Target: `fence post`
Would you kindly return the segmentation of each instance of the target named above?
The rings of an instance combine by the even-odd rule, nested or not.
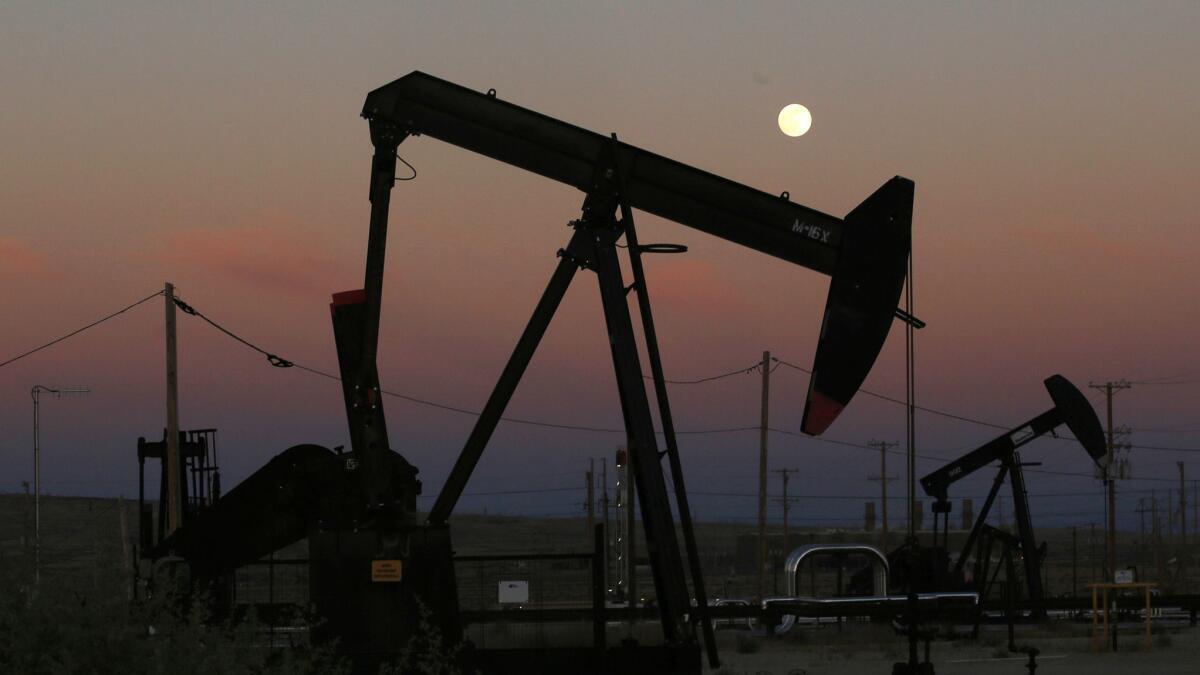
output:
[[[605,532],[603,523],[594,526],[594,549],[591,570],[592,575],[593,627],[593,644],[599,658],[602,660],[607,647],[606,630],[605,601],[606,597],[605,562]]]

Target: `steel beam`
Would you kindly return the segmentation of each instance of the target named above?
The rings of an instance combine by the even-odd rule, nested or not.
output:
[[[690,599],[682,574],[684,567],[676,536],[668,494],[627,299],[615,243],[620,233],[609,215],[610,223],[593,229],[594,258],[625,425],[646,541],[665,638],[670,643],[695,640],[685,617],[690,612]]]
[[[576,272],[584,261],[583,251],[589,247],[585,243],[589,235],[578,228],[565,249],[559,252],[560,261],[476,423],[429,515],[428,522],[439,525],[446,523],[466,485],[550,323]]]
[[[650,365],[672,479],[675,497],[692,579],[692,587],[696,601],[696,611],[705,641],[706,651],[710,665],[713,669],[721,667],[713,627],[709,616],[707,595],[690,510],[661,358],[648,290],[641,257],[641,251],[632,210],[628,203],[622,200],[620,206],[622,227],[626,241],[634,287],[637,297],[648,359]],[[625,189],[623,177],[618,170],[617,178],[623,195]]]

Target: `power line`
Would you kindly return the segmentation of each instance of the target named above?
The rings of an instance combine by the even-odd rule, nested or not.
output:
[[[809,440],[848,447],[874,451],[877,449],[872,446],[824,437],[812,437],[796,432],[775,428],[768,428],[772,432],[789,436],[805,438]],[[1026,473],[1032,473],[1061,476],[1095,479],[1095,476],[1089,473],[1064,471],[1029,467],[1022,470]],[[1175,479],[1146,477],[1136,478],[1121,479],[1126,482],[1176,482]],[[947,461],[947,458],[917,453],[916,458],[943,463]],[[887,450],[888,454],[905,455],[905,452],[898,450]]]
[[[343,380],[339,376],[282,358],[235,333],[186,303],[176,299],[176,304],[187,314],[196,316],[224,334],[247,347],[265,356],[273,366],[283,368],[295,368],[339,383]],[[504,422],[549,428],[600,433],[626,433],[626,429],[554,423],[511,417],[501,417]],[[436,402],[396,392],[380,389],[381,393],[414,403],[448,411],[478,417],[480,412]],[[759,430],[757,426],[737,427],[691,430],[677,430],[676,434],[685,435],[719,434],[754,430]],[[736,371],[711,378],[705,378],[705,381],[743,372]]]
[[[1002,430],[1008,430],[1010,428],[999,424],[923,406],[915,406],[919,410],[948,418]],[[1183,452],[1200,452],[1200,448],[1180,448],[1170,447],[1133,445],[1129,447],[1138,449]],[[904,401],[860,387],[859,392],[870,396],[901,405],[907,405]],[[1200,433],[1200,429],[1167,429],[1135,429],[1135,431],[1194,433]],[[780,359],[774,359],[781,364],[804,373],[812,374],[810,370]],[[1135,384],[1185,384],[1193,381],[1165,382],[1129,382]],[[1068,434],[1054,435],[1055,439],[1068,442],[1073,442],[1077,440]],[[1194,381],[1200,383],[1200,379]]]
[[[779,434],[795,437],[802,438],[813,441],[841,446],[875,451],[878,447],[868,444],[851,442],[822,436],[811,436],[801,433],[773,427],[768,427],[768,431]],[[943,462],[947,461],[946,458],[921,454],[917,454],[916,458],[934,461]],[[894,450],[887,450],[887,454],[907,455],[906,451]]]
[[[341,377],[279,357],[231,331],[184,302],[181,307],[185,313],[197,316],[236,341],[265,356],[273,366],[286,368],[293,367],[341,383]],[[626,433],[625,429],[555,423],[511,417],[501,417],[504,422],[548,428],[599,433]],[[428,400],[396,392],[380,389],[383,394],[425,406],[471,416],[478,416],[480,412]],[[778,428],[767,428],[771,432],[791,436],[806,438],[828,444],[865,449],[874,449],[868,445],[824,437],[813,437]],[[756,425],[714,429],[686,430],[675,431],[680,435],[703,435],[760,430]],[[707,378],[678,381],[685,383],[710,381],[758,370],[761,364]],[[1060,475],[1090,477],[1086,474],[1029,469],[1034,472]],[[991,426],[999,426],[925,408],[920,409]],[[944,463],[946,458],[917,454],[917,458]],[[805,372],[811,372],[781,359],[772,359],[778,363]],[[904,402],[868,391],[875,396],[900,403]],[[896,454],[904,454],[897,451],[892,451]]]
[[[177,306],[186,313],[200,318],[221,332],[247,347],[265,356],[273,366],[284,368],[293,367],[341,383],[341,378],[336,375],[293,362],[268,351],[233,332],[181,300],[175,299]],[[511,417],[501,417],[503,421],[531,426],[601,433],[626,433],[625,429],[554,423]],[[666,379],[667,384],[690,385],[705,383],[759,371],[763,367],[760,362],[750,366],[706,377],[686,380]],[[456,413],[477,416],[479,412],[391,391],[381,389],[381,393],[407,401]],[[1009,429],[1002,425],[923,406],[915,406],[918,410],[953,419],[999,429]],[[758,428],[745,426],[715,429],[681,430],[675,432],[682,435],[729,433],[753,430]],[[776,364],[771,370],[784,366],[809,374],[810,370],[785,360],[771,357]],[[905,401],[865,389],[859,389],[862,393],[901,405],[908,405]],[[825,442],[853,447],[870,447],[864,445],[818,437],[814,438]],[[941,458],[918,455],[918,458],[940,461],[945,461]],[[799,434],[777,429],[770,429],[775,432],[793,435]],[[1193,450],[1184,449],[1179,451],[1189,452]]]
[[[175,299],[176,304],[186,313],[198,317],[232,339],[265,356],[274,367],[295,368],[341,383],[341,377],[281,357],[238,335],[181,300]],[[626,429],[548,422],[512,417],[501,417],[502,420],[510,423],[547,428],[598,433],[626,433]],[[417,404],[466,415],[479,416],[480,412],[382,389],[381,393]],[[768,428],[769,432],[810,439],[824,443],[861,449],[875,449],[869,445],[824,437],[815,437],[777,428]],[[665,380],[674,384],[697,384],[758,371],[762,368],[762,363],[744,368],[694,380]],[[759,430],[759,426],[734,427],[675,431],[680,435],[702,435],[732,433]],[[1003,429],[1007,427],[984,421],[918,405],[919,410],[962,421]],[[1089,474],[1030,468],[1028,472],[1077,477],[1093,477]],[[1153,446],[1134,446],[1151,450],[1186,452],[1200,452],[1200,449]],[[807,373],[811,371],[788,361],[772,357],[777,369],[780,365]],[[863,393],[905,406],[904,401],[864,389],[859,389]],[[161,294],[159,291],[97,322],[106,320]],[[916,458],[944,463],[946,458],[919,454]],[[1170,479],[1140,478],[1131,480],[1149,481]],[[894,454],[905,454],[899,451],[888,451]],[[91,327],[87,326],[71,335]]]
[[[1191,384],[1200,382],[1197,371],[1192,371],[1166,376],[1147,378],[1130,382],[1131,384],[1148,385],[1160,385]]]
[[[1155,446],[1137,445],[1131,444],[1126,447],[1134,449],[1150,450],[1155,451],[1179,452],[1188,453],[1196,453],[1200,452],[1200,448],[1187,448],[1173,447]]]
[[[152,294],[106,316],[42,345],[0,363],[0,368],[8,365],[56,344],[118,316],[158,296],[162,295],[163,291],[157,291]]]
[[[978,419],[952,413],[923,406],[915,406],[919,410],[948,418],[998,429],[1008,430],[1009,427]],[[1130,445],[1129,447],[1135,449],[1170,452],[1193,453],[1200,453],[1200,448],[1189,448],[1143,445]],[[904,401],[860,387],[859,392],[887,401],[902,405],[907,405]],[[802,372],[811,374],[810,370],[780,359],[774,359],[783,365]],[[1134,384],[1184,384],[1194,382],[1190,381],[1166,382],[1146,381],[1130,382]],[[1056,440],[1071,442],[1078,440],[1067,434],[1053,435]],[[1153,430],[1146,429],[1145,431],[1172,432],[1176,430],[1163,429]],[[919,458],[945,461],[938,458],[918,455]],[[1178,430],[1182,432],[1200,432],[1200,428],[1192,430]],[[1053,473],[1045,470],[1036,472],[1047,473]],[[898,451],[892,454],[904,454]]]
[[[948,418],[994,428],[1007,430],[1009,427],[981,420],[918,405],[915,409]],[[857,392],[894,403],[907,406],[905,401],[866,389],[861,387]],[[775,359],[779,364],[810,375],[812,371],[787,361]]]
[[[339,382],[341,378],[336,375],[290,361],[264,349],[228,329],[185,302],[176,298],[175,303],[183,312],[200,318],[222,333],[266,357],[272,366],[284,368],[292,367]],[[1,368],[56,344],[118,316],[162,294],[161,290],[69,333],[0,363]],[[505,417],[503,421],[534,426],[603,433],[625,433],[624,429],[552,423],[526,419]],[[664,379],[667,383],[679,385],[695,385],[759,371],[762,366],[760,362],[750,366],[698,379]],[[478,412],[390,391],[381,391],[385,394],[419,404],[457,413],[478,416]],[[1005,426],[982,420],[924,406],[915,406],[918,410],[948,418],[998,429],[1008,429]],[[727,433],[754,430],[759,427],[744,426],[717,429],[681,430],[677,434],[704,434]],[[1172,377],[1137,380],[1136,384],[1186,384],[1200,381],[1200,379],[1167,381]],[[1136,445],[1132,448],[1172,452],[1200,452],[1200,448],[1184,448]],[[860,393],[901,405],[907,405],[905,401],[863,388]],[[785,366],[807,374],[812,371],[783,359],[773,358],[777,365],[772,370]],[[1137,431],[1192,433],[1200,429],[1146,429]],[[822,438],[817,438],[825,442],[855,447],[868,447],[863,445]],[[799,436],[795,433],[773,428],[772,431]],[[938,457],[918,456],[924,459],[943,461]],[[1062,440],[1070,441],[1075,440],[1061,436]]]
[[[511,490],[476,492],[466,492],[461,496],[491,496],[553,493],[574,492],[582,491],[585,488],[579,487],[564,487],[560,488],[538,488]],[[418,498],[423,499],[435,498],[435,495],[419,495]]]
[[[738,375],[749,374],[759,371],[761,367],[761,363],[755,363],[754,365],[744,368],[712,376],[690,380],[677,380],[664,378],[665,383],[680,385],[691,385],[705,383],[722,379]],[[650,376],[646,375],[643,379],[652,379]]]
[[[803,494],[799,495],[788,495],[788,500],[832,500],[869,501],[877,499],[878,495],[826,495]],[[1097,497],[1105,494],[1101,491],[1090,491],[1088,492],[1058,493],[1031,493],[1027,496],[1031,499],[1070,498]],[[721,492],[688,490],[689,495],[738,498],[758,498],[758,493],[740,492]],[[956,496],[955,499],[973,499],[982,501],[982,494]],[[1150,494],[1153,490],[1139,490],[1137,491],[1126,491],[1126,494]],[[770,499],[777,500],[782,498],[782,494],[767,494]]]
[[[286,368],[295,366],[295,364],[263,349],[228,330],[191,306],[178,298],[172,298],[175,305],[182,311],[187,314],[198,317],[231,338],[264,355],[272,366]],[[324,373],[318,373],[329,377],[333,377]]]

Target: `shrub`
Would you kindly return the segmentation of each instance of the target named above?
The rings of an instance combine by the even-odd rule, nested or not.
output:
[[[417,630],[409,639],[395,660],[381,667],[378,675],[461,675],[464,645],[460,643],[454,647],[447,644],[440,630],[432,621],[432,613],[425,604],[418,599],[419,620]]]
[[[44,574],[36,589],[24,561],[0,560],[0,671],[32,675],[70,673],[151,675],[192,674],[248,675],[252,673],[277,673],[285,675],[336,674],[349,672],[347,666],[328,650],[306,648],[274,650],[262,644],[261,627],[253,617],[241,622],[213,621],[203,597],[184,602],[171,591],[133,606],[125,597],[124,581],[119,573],[96,577],[83,584],[69,578],[55,578]]]

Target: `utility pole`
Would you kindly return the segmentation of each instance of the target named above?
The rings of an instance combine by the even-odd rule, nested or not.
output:
[[[1146,531],[1145,516],[1149,509],[1145,504],[1145,498],[1139,498],[1137,507],[1134,511],[1139,514],[1140,520],[1140,541],[1143,546],[1146,544]]]
[[[605,556],[606,564],[610,557],[608,553],[611,540],[611,535],[609,515],[610,507],[607,477],[607,457],[601,457],[601,498],[603,513],[602,521],[604,526],[605,537],[608,541],[605,546],[606,554]],[[607,588],[608,571],[606,568],[605,573],[605,583]]]
[[[782,481],[782,496],[781,500],[783,509],[783,551],[785,555],[788,553],[789,539],[789,515],[791,498],[788,495],[788,488],[789,474],[798,473],[799,470],[795,468],[790,469],[780,469],[772,470],[772,473],[777,473],[781,475]]]
[[[1187,534],[1186,519],[1187,508],[1185,476],[1184,462],[1178,460],[1177,465],[1179,473],[1179,502],[1180,518],[1181,546],[1187,546]]]
[[[166,404],[167,422],[166,447],[168,516],[167,535],[171,534],[182,525],[180,478],[177,359],[176,344],[176,310],[173,283],[167,282],[164,289],[165,308],[166,356]]]
[[[124,502],[123,496],[119,496],[117,505],[119,517],[120,533],[120,545],[122,552],[122,570],[124,578],[124,585],[127,600],[132,600],[132,595],[131,577],[133,569],[130,553],[130,544],[128,534],[127,514]]]
[[[1156,492],[1152,492],[1152,530],[1154,566],[1161,574],[1161,535],[1160,522],[1158,508],[1158,502]]]
[[[880,472],[878,476],[868,477],[872,481],[879,481],[881,488],[881,547],[886,551],[888,544],[888,507],[887,484],[895,479],[887,475],[886,456],[889,447],[899,447],[899,442],[871,441],[866,445],[880,448]]]
[[[32,525],[30,517],[31,511],[30,507],[31,499],[31,484],[27,479],[20,482],[23,489],[22,510],[22,531],[20,539],[21,540],[22,550],[28,549],[33,538],[31,535]]]
[[[1097,579],[1096,570],[1095,537],[1095,523],[1089,523],[1089,559],[1091,570],[1091,582],[1095,583]]]
[[[1095,389],[1103,391],[1106,399],[1108,452],[1104,468],[1104,480],[1107,496],[1106,508],[1107,514],[1107,532],[1106,581],[1111,582],[1116,568],[1116,562],[1115,477],[1113,471],[1115,467],[1116,457],[1114,442],[1113,413],[1112,400],[1115,392],[1132,386],[1126,381],[1122,380],[1099,383],[1089,383],[1089,387]]]
[[[594,536],[595,516],[594,510],[595,506],[594,477],[594,460],[589,459],[589,468],[585,474],[586,498],[586,510],[587,532],[590,536]]]
[[[40,471],[39,422],[39,394],[43,391],[53,392],[57,393],[57,390],[50,389],[36,384],[31,391],[33,402],[33,423],[34,441],[33,445],[34,475],[34,557],[35,585],[40,582]]]
[[[1173,500],[1173,489],[1169,488],[1165,503],[1167,515],[1167,542],[1169,547],[1174,536],[1174,524],[1175,516],[1174,509],[1172,504]]]
[[[31,395],[33,403],[33,437],[34,483],[34,558],[35,586],[40,582],[40,438],[40,393],[52,393],[57,398],[64,394],[87,394],[90,390],[86,388],[66,388],[58,389],[41,385],[36,385],[31,388]]]
[[[906,403],[906,475],[908,527],[907,538],[910,544],[916,544],[916,422],[915,339],[916,322],[905,320]],[[910,318],[915,318],[914,289],[914,258],[911,247],[907,262],[907,273],[904,286],[905,298],[904,314]],[[916,662],[913,654],[912,663]]]
[[[798,469],[774,469],[771,473],[780,473],[782,480],[782,496],[779,500],[782,506],[783,514],[782,540],[780,558],[772,562],[773,593],[779,594],[778,580],[778,571],[782,566],[782,560],[788,555],[789,527],[789,515],[791,499],[788,495],[788,482],[789,474],[798,472]]]
[[[1072,542],[1072,597],[1077,597],[1077,526],[1071,526]]]
[[[764,351],[762,356],[761,371],[762,377],[759,478],[758,511],[758,552],[757,597],[760,601],[765,595],[765,569],[767,562],[767,542],[766,535],[767,513],[767,477],[768,455],[769,397],[770,351]]]

